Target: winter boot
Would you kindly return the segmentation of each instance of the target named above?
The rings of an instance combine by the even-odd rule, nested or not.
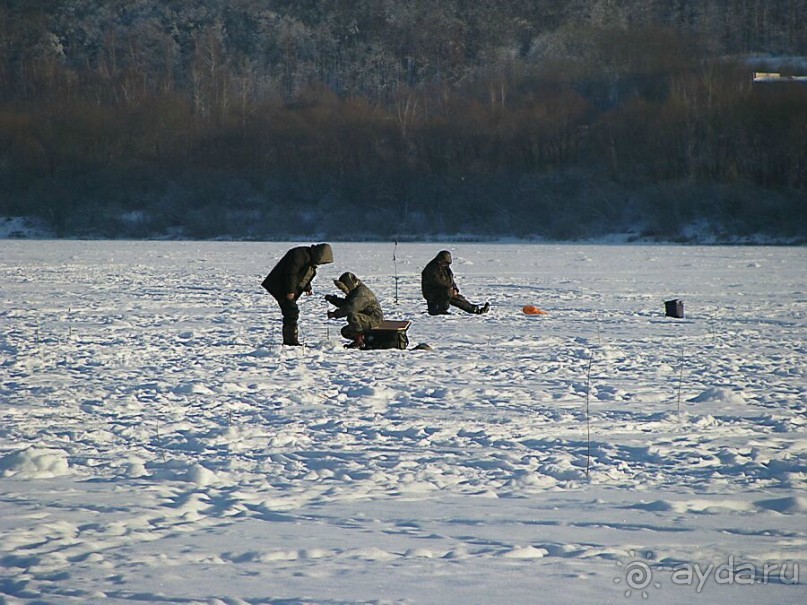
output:
[[[293,346],[301,346],[301,343],[299,341],[299,334],[297,325],[283,325],[283,344]]]
[[[481,306],[477,306],[475,312],[477,314],[484,314],[489,312],[490,306],[489,302],[486,302],[485,304]]]
[[[345,346],[345,348],[352,349],[365,349],[365,337],[364,333],[356,333],[353,338],[353,341]]]

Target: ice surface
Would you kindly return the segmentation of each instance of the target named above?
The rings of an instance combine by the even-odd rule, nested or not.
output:
[[[807,252],[804,248],[489,244],[398,244],[374,244],[334,243],[335,263],[321,268],[312,297],[302,300],[301,334],[305,347],[281,347],[280,313],[259,282],[291,243],[11,241],[0,246],[0,603],[621,603],[636,599],[656,603],[807,603],[803,578],[793,579],[807,552],[805,347],[807,300]],[[334,276],[352,270],[376,292],[389,319],[411,319],[410,344],[428,342],[434,351],[360,351],[343,349],[338,322],[325,319]],[[491,301],[490,314],[429,317],[419,293],[419,270],[441,249],[450,248],[460,289],[473,302]],[[666,318],[663,300],[684,299],[686,319]],[[681,572],[693,567],[711,574],[704,583],[686,582]],[[548,314],[526,317],[523,306],[536,305]],[[729,582],[716,571],[735,567]]]

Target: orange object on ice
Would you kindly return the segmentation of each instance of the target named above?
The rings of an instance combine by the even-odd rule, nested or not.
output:
[[[531,305],[527,305],[522,308],[523,313],[529,315],[544,315],[548,313],[535,306]]]

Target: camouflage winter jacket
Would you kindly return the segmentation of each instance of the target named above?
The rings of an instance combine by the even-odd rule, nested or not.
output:
[[[347,317],[351,313],[363,315],[370,319],[373,327],[379,325],[383,320],[383,312],[375,294],[352,273],[346,272],[333,282],[346,295],[344,298],[330,295],[325,298],[338,308],[332,314],[333,318]]]

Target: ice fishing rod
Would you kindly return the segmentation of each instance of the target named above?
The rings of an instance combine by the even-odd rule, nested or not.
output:
[[[395,296],[394,300],[395,304],[398,304],[398,283],[399,279],[397,269],[397,247],[398,243],[396,239],[394,242],[393,259],[394,265],[394,276],[395,292]]]

